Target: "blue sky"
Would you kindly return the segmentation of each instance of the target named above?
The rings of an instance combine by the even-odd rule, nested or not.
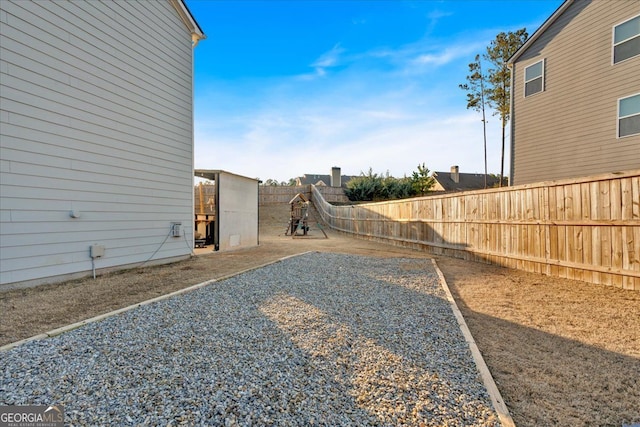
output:
[[[357,175],[370,169],[398,177],[409,175],[423,162],[431,171],[448,171],[452,165],[458,165],[461,172],[483,173],[482,125],[479,113],[466,109],[465,93],[458,86],[468,74],[468,65],[477,53],[482,53],[497,33],[526,27],[530,35],[560,6],[561,0],[481,1],[367,1],[315,0],[264,1],[185,0],[207,37],[195,48],[195,168],[220,169],[251,177],[284,181],[307,173],[329,174],[332,166],[341,166],[343,174]],[[488,169],[490,173],[500,173],[500,126],[498,117],[488,116]],[[504,174],[508,175],[508,151]]]

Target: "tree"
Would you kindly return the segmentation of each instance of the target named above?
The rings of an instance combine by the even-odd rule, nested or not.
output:
[[[261,184],[264,186],[279,186],[280,184],[277,180],[269,178]]]
[[[349,181],[344,191],[346,196],[352,201],[372,201],[380,197],[382,186],[382,177],[376,173],[374,173],[372,168],[369,168],[368,174],[361,172],[360,176],[354,178]]]
[[[484,100],[494,111],[494,115],[499,115],[501,119],[502,134],[501,143],[501,169],[500,176],[504,178],[504,162],[506,125],[510,118],[511,78],[511,73],[508,67],[508,60],[524,43],[529,38],[525,27],[514,32],[500,32],[486,49],[486,53],[481,56],[491,64],[492,68],[487,69],[486,75],[482,73],[479,55],[477,55],[474,63],[469,64],[470,74],[467,78],[469,83],[459,86],[463,89],[468,90],[467,97],[467,108],[473,108],[479,111],[484,107]],[[485,164],[485,177],[486,175],[486,162]]]
[[[411,179],[406,177],[400,178],[395,178],[387,172],[386,176],[382,180],[381,196],[380,198],[384,200],[409,198],[416,194],[413,188]]]
[[[487,49],[487,53],[483,56],[495,67],[488,70],[488,79],[490,86],[488,93],[488,99],[489,103],[495,111],[494,115],[499,115],[501,119],[502,137],[500,185],[504,176],[505,131],[510,116],[511,80],[511,72],[508,66],[508,61],[529,37],[525,27],[515,32],[499,33]]]
[[[350,201],[376,201],[407,198],[415,196],[416,194],[425,195],[435,183],[435,179],[429,175],[429,169],[423,164],[418,166],[418,170],[413,173],[412,177],[395,178],[387,171],[385,175],[374,173],[371,167],[367,174],[361,172],[360,176],[353,178],[348,182],[344,192]]]
[[[411,178],[395,178],[387,171],[385,175],[374,173],[371,167],[367,173],[361,172],[360,176],[354,178],[349,181],[344,191],[350,201],[375,201],[406,198],[414,196],[416,193],[413,186],[413,182]]]
[[[412,172],[411,184],[415,194],[419,194],[423,196],[432,188],[435,183],[435,179],[429,173],[429,169],[423,164],[417,166],[417,171]]]
[[[459,87],[467,92],[467,109],[473,109],[482,113],[483,133],[484,155],[484,188],[487,188],[487,139],[486,134],[485,97],[486,93],[485,84],[485,77],[482,72],[482,69],[480,56],[479,54],[475,56],[475,61],[468,65],[470,74],[466,78],[468,82],[463,84],[460,84]]]

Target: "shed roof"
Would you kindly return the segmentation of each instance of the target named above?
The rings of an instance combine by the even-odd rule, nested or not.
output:
[[[211,180],[216,180],[216,177],[222,174],[232,175],[238,177],[246,179],[253,180],[257,182],[262,182],[256,178],[252,178],[233,173],[222,170],[197,169],[194,169],[194,176],[199,177],[205,178]]]

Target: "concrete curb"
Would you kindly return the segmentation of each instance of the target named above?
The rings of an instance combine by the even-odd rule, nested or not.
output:
[[[435,259],[432,258],[433,265],[439,277],[440,282],[451,305],[454,314],[466,341],[469,347],[478,370],[482,378],[484,384],[490,396],[493,406],[497,413],[502,426],[507,427],[515,427],[515,424],[491,374],[463,317],[452,295],[442,272],[439,268]]]
[[[128,306],[65,326],[51,330],[47,332],[5,345],[0,347],[0,352],[6,351],[26,343],[53,337],[78,328],[87,324],[99,321],[107,318],[133,309],[169,298],[174,296],[193,291],[247,272],[262,268],[295,257],[305,255],[314,251],[307,251],[300,253],[280,258],[276,260],[217,278],[213,279],[182,289]]]

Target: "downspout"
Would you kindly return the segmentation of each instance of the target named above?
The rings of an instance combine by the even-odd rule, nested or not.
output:
[[[197,40],[194,44],[194,33],[192,33],[191,67],[191,142],[191,148],[192,152],[191,165],[191,176],[194,177],[195,163],[195,64],[194,57],[195,55],[194,50]],[[192,251],[195,245],[196,221],[192,219],[191,224],[191,231],[192,229],[190,246]],[[191,190],[191,202],[192,210],[195,210],[195,196],[193,188],[193,181],[192,179]],[[202,186],[200,182],[200,190],[202,193]],[[201,204],[202,202],[202,194],[200,193]],[[197,218],[197,215],[193,215]]]
[[[260,233],[260,185],[263,182],[259,179],[257,183],[258,188],[257,195],[257,243],[258,247],[260,245],[260,241],[259,237]]]
[[[213,241],[214,245],[214,251],[218,251],[220,246],[220,173],[215,173],[214,176],[215,184],[214,201],[215,205],[214,230],[214,237]]]

